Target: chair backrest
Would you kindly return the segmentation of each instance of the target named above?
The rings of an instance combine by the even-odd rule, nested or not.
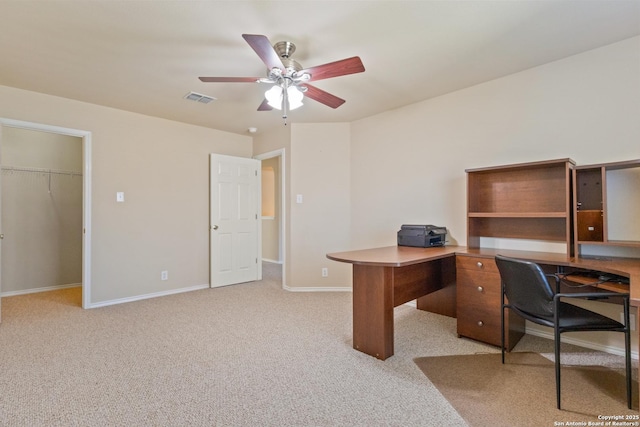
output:
[[[500,272],[501,279],[504,284],[505,294],[510,305],[521,311],[529,314],[535,317],[540,317],[552,320],[553,316],[553,299],[554,293],[545,275],[540,266],[535,263],[497,255],[495,258],[497,266]]]

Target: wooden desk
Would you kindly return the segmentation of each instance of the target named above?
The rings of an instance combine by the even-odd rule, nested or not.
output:
[[[423,308],[434,292],[455,287],[455,256],[475,256],[493,258],[498,253],[543,264],[577,268],[606,272],[630,278],[631,305],[640,307],[640,259],[608,258],[601,259],[569,257],[564,254],[492,249],[470,249],[458,246],[449,246],[433,248],[418,248],[394,246],[327,254],[328,259],[353,264],[353,348],[383,360],[394,354],[393,308],[414,299],[418,299],[418,308]]]
[[[327,254],[327,258],[341,262],[351,263],[353,267],[353,348],[382,360],[386,359],[394,354],[394,333],[393,308],[407,302],[437,291],[455,283],[455,252],[464,248],[453,246],[426,248],[418,248],[397,246]]]

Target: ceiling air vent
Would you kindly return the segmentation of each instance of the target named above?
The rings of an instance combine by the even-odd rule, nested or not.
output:
[[[184,96],[185,99],[207,104],[215,100],[216,98],[194,92],[191,92]]]

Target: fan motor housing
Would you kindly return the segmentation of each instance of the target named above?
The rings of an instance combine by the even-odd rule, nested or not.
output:
[[[289,71],[289,70],[294,71],[298,71],[302,70],[302,66],[296,61],[292,59],[288,58],[282,58],[283,65],[284,65],[286,70]]]
[[[288,58],[295,52],[296,48],[295,44],[291,42],[285,41],[280,41],[273,45],[273,47],[277,54],[282,58]]]

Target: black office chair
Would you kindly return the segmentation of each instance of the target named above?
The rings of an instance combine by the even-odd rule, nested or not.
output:
[[[617,331],[625,333],[626,383],[628,408],[632,409],[631,366],[629,312],[629,294],[610,292],[572,293],[568,294],[559,292],[559,278],[554,275],[546,275],[536,263],[496,255],[496,262],[500,273],[502,285],[501,326],[502,364],[505,360],[505,308],[509,308],[525,319],[535,323],[553,328],[554,334],[556,385],[557,409],[561,407],[560,358],[560,334],[569,331]],[[599,299],[609,297],[622,297],[624,304],[624,325],[610,318],[565,302],[561,302],[561,298],[582,298]],[[555,278],[556,289],[553,290],[547,278],[549,276]]]

